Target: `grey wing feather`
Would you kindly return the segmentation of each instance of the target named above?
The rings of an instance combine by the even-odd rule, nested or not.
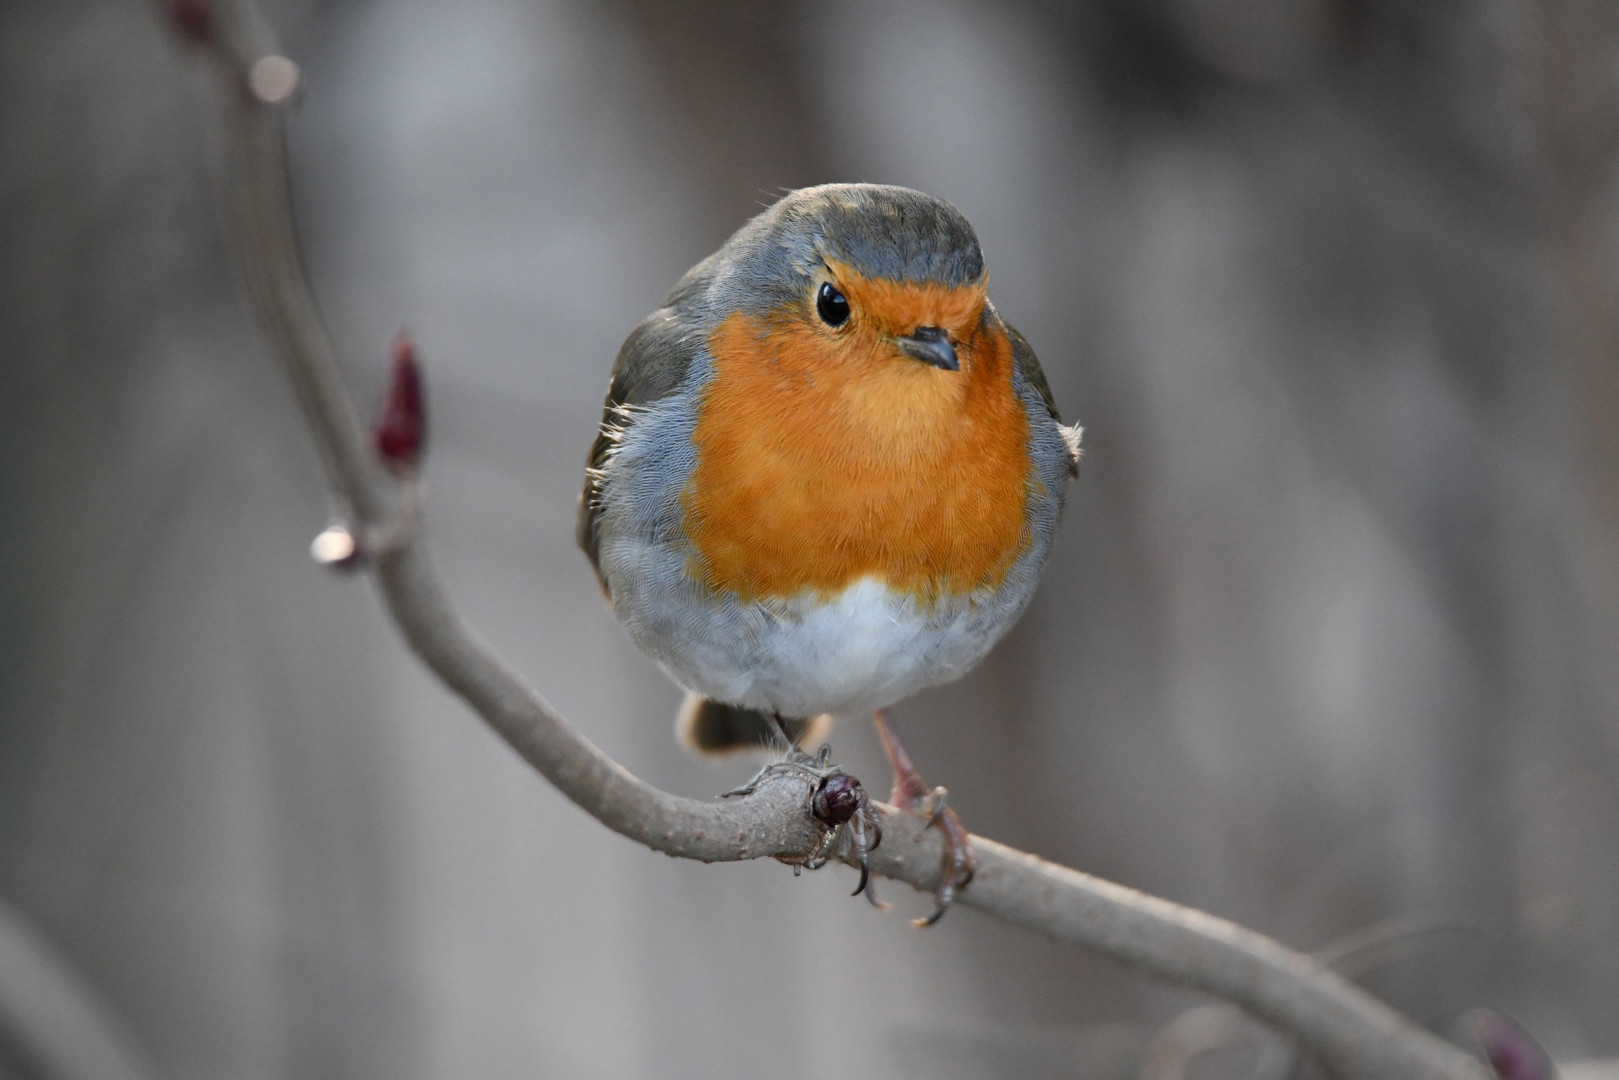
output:
[[[580,498],[576,527],[576,541],[590,560],[605,593],[609,590],[599,564],[599,528],[601,471],[636,407],[656,402],[679,388],[704,343],[695,318],[686,313],[712,277],[711,259],[697,265],[680,280],[661,306],[632,331],[618,353],[605,402],[602,421],[589,453],[584,488]]]
[[[1014,363],[1021,375],[1034,389],[1047,409],[1052,420],[1056,422],[1070,457],[1069,475],[1077,475],[1080,452],[1080,441],[1082,430],[1078,425],[1063,425],[1047,380],[1032,348],[1024,337],[1014,328],[1003,321],[1013,348]]]

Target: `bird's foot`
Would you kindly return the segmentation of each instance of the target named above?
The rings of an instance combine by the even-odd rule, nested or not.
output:
[[[938,921],[953,902],[957,894],[971,882],[976,863],[969,834],[954,811],[947,806],[947,790],[942,787],[928,788],[890,724],[883,710],[877,710],[874,719],[882,745],[894,772],[894,785],[890,800],[900,809],[925,816],[929,826],[939,829],[943,838],[943,855],[940,882],[935,894],[935,909],[928,916],[913,920],[914,926],[927,927]]]
[[[788,773],[804,777],[814,785],[810,811],[822,829],[815,845],[803,858],[792,863],[795,875],[805,868],[815,870],[825,865],[836,848],[840,836],[847,830],[851,850],[860,872],[859,882],[852,895],[864,893],[873,906],[886,909],[886,904],[877,898],[870,878],[867,857],[881,842],[880,822],[859,780],[838,766],[829,764],[830,746],[825,744],[812,756],[794,747],[783,760],[766,765],[745,785],[724,793],[721,797],[736,797],[751,794],[770,776]]]
[[[814,756],[794,746],[789,748],[784,759],[765,764],[746,784],[720,794],[722,798],[746,796],[755,792],[767,777],[784,773],[789,773],[803,776],[815,782],[818,787],[827,777],[842,772],[841,767],[829,765],[830,753],[830,744],[823,744]]]

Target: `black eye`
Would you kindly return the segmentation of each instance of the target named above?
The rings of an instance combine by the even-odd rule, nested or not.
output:
[[[823,283],[818,290],[816,305],[818,314],[830,326],[839,326],[850,317],[850,307],[847,300],[839,290],[830,283]]]

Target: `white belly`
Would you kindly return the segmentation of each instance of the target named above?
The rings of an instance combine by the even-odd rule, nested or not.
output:
[[[705,671],[688,673],[709,683],[697,688],[712,697],[795,716],[866,711],[886,706],[924,687],[957,677],[972,661],[961,661],[960,619],[936,620],[923,615],[911,598],[895,594],[884,583],[866,577],[829,601],[803,600],[790,602],[765,616],[768,621],[744,665],[730,664],[711,656]]]
[[[644,560],[629,557],[619,564],[639,565],[641,571],[611,582],[615,607],[633,638],[683,686],[716,700],[801,717],[823,713],[850,714],[885,707],[921,689],[958,678],[979,661],[1020,614],[1033,588],[1012,586],[970,598],[957,598],[924,608],[908,594],[895,592],[879,579],[864,577],[829,599],[810,594],[789,600],[748,603],[703,594],[687,580],[673,581],[670,575],[647,574]]]

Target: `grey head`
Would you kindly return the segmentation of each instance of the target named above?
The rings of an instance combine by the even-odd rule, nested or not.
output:
[[[711,302],[717,311],[761,310],[788,306],[802,299],[804,285],[831,257],[866,277],[955,287],[981,281],[985,270],[977,236],[963,215],[946,201],[905,187],[861,183],[820,185],[791,192],[741,228],[714,256]]]

